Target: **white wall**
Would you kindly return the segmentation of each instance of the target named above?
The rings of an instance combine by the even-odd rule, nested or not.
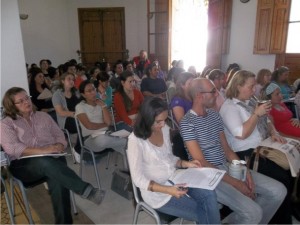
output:
[[[234,62],[238,63],[241,67],[243,69],[249,70],[256,73],[262,68],[266,68],[274,71],[275,59],[275,55],[258,55],[253,54],[253,50],[255,33],[256,14],[257,4],[257,0],[252,0],[247,3],[242,3],[237,0],[233,1],[232,17],[231,32],[230,43],[230,47],[229,54],[222,58],[222,69],[225,70],[227,69],[228,65]]]
[[[28,63],[37,62],[42,58],[50,58],[55,66],[72,58],[78,59],[76,52],[80,47],[77,8],[100,7],[125,7],[126,48],[129,50],[130,57],[137,55],[140,49],[147,49],[147,0],[50,0],[18,0],[21,13],[29,14],[29,19],[21,22],[26,60]],[[257,0],[252,0],[245,4],[237,0],[233,0],[233,7],[231,34],[229,54],[223,57],[222,62],[222,69],[226,69],[229,64],[235,62],[239,64],[244,69],[250,70],[255,73],[262,68],[274,69],[275,59],[275,55],[254,55],[253,53]]]
[[[52,61],[54,66],[64,62],[72,58],[78,59],[77,50],[80,49],[80,43],[77,8],[102,7],[125,7],[126,50],[127,48],[131,57],[138,55],[140,49],[147,49],[147,1],[145,0],[57,0],[18,0],[21,13],[29,14],[29,18],[21,22],[26,59],[27,63],[38,63],[41,58],[48,58]]]
[[[4,94],[8,89],[14,86],[23,87],[27,92],[28,90],[27,74],[26,72],[25,61],[20,23],[19,15],[18,4],[17,0],[1,0],[1,65],[0,63],[1,71],[1,102]]]

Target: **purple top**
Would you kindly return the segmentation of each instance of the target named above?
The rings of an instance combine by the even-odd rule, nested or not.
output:
[[[170,108],[172,109],[177,106],[182,107],[184,110],[185,115],[192,107],[192,102],[190,101],[177,96],[176,96],[174,97],[173,97],[170,104]]]

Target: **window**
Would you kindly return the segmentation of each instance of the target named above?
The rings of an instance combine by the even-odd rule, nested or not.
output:
[[[195,66],[197,71],[201,71],[205,67],[206,63],[207,30],[207,26],[208,18],[207,11],[208,3],[203,0],[172,0],[172,25],[171,56],[172,60],[184,60],[184,66],[187,71],[189,66]]]
[[[300,15],[299,11],[300,7],[300,1],[298,0],[292,0],[292,4],[291,5],[289,21],[287,38],[286,53],[300,53],[300,47],[299,43],[300,35]]]

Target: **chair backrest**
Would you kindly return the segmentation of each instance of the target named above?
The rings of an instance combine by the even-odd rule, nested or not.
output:
[[[75,122],[78,135],[78,137],[81,148],[84,146],[83,136],[82,135],[82,131],[80,125],[80,123],[77,117],[75,117]]]
[[[111,112],[111,116],[114,130],[114,131],[118,130],[116,128],[116,124],[115,119],[116,113],[114,108],[114,104],[113,103],[109,110]]]

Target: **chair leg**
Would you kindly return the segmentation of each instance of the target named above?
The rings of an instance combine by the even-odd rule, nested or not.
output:
[[[23,186],[22,182],[18,180],[13,178],[16,183],[17,183],[22,194],[23,200],[26,210],[27,215],[29,220],[29,224],[34,224],[32,216],[30,209],[29,203],[27,197],[24,186]]]
[[[3,185],[4,191],[5,200],[7,205],[8,210],[10,219],[11,220],[11,224],[15,224],[14,215],[12,209],[12,205],[11,205],[9,197],[7,191],[6,185],[4,180],[1,175],[1,181]]]
[[[73,191],[70,191],[70,197],[73,210],[74,215],[77,215],[78,213],[75,200],[74,193]]]
[[[73,146],[70,138],[70,134],[69,134],[68,130],[64,129],[61,130],[66,134],[68,140],[68,144],[70,148],[72,157],[73,159],[73,163],[76,164],[76,162],[73,150]]]
[[[106,171],[108,169],[109,165],[110,158],[111,156],[111,152],[108,152],[108,154],[106,164]]]
[[[141,206],[138,204],[137,204],[135,209],[133,223],[131,224],[137,224],[138,218],[139,212],[140,214],[141,208],[140,210]]]
[[[99,175],[97,167],[97,162],[96,164],[95,156],[93,152],[91,152],[92,156],[93,164],[96,178],[97,184],[99,189],[101,190],[101,187]]]

